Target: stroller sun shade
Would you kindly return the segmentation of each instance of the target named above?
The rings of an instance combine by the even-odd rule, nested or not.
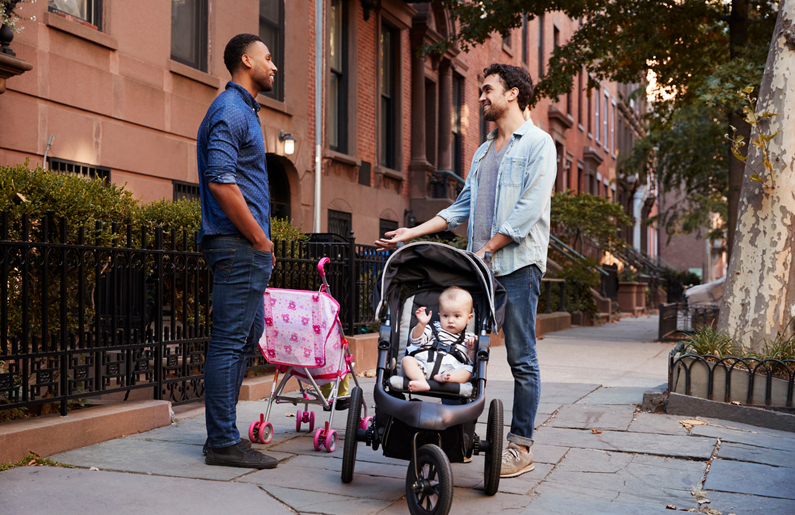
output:
[[[457,249],[440,243],[430,242],[417,242],[400,247],[389,257],[373,294],[373,308],[377,318],[382,321],[386,318],[388,305],[398,300],[402,288],[418,289],[442,289],[452,285],[466,289],[472,293],[481,293],[488,301],[490,322],[494,332],[498,331],[502,323],[507,298],[504,288],[494,277],[490,269],[474,253]]]

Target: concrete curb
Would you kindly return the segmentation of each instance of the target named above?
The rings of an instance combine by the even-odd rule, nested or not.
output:
[[[704,417],[714,418],[766,428],[791,432],[795,432],[795,415],[748,406],[738,405],[715,401],[674,393],[669,393],[666,410],[667,414]]]
[[[170,425],[172,413],[170,402],[161,400],[145,400],[143,401],[132,401],[106,406],[101,406],[70,412],[68,416],[52,415],[15,421],[0,425],[0,463],[16,462],[30,453],[46,456],[79,448],[117,438],[126,435],[135,434]]]

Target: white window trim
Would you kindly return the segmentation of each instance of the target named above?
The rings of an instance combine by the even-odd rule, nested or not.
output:
[[[610,94],[606,88],[604,91],[604,108],[603,125],[604,129],[603,136],[603,147],[605,151],[609,151],[608,145],[609,121],[609,116]]]

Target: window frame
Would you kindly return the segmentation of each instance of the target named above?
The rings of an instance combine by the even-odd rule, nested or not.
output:
[[[379,74],[378,78],[379,100],[379,122],[378,126],[379,136],[379,164],[386,169],[399,170],[398,150],[395,140],[398,133],[398,108],[400,90],[398,82],[399,50],[399,40],[401,31],[385,21],[381,22],[378,45],[379,59]],[[384,80],[385,59],[384,54],[384,34],[389,34],[390,40],[388,51],[390,55],[386,60],[390,69],[388,80],[391,92],[385,93]]]
[[[608,145],[609,119],[608,112],[609,114],[610,95],[609,91],[605,89],[604,94],[603,115],[603,125],[604,131],[603,135],[604,139],[603,142],[602,141],[604,150],[609,150]]]
[[[272,58],[278,69],[275,75],[274,87],[271,91],[260,93],[265,96],[280,102],[284,102],[285,86],[284,87],[285,69],[284,53],[285,39],[285,5],[284,0],[277,0],[277,7],[280,11],[277,13],[278,23],[263,15],[261,9],[261,1],[258,13],[258,36],[265,41],[263,37],[263,24],[276,32],[276,37],[277,49],[269,48]]]
[[[348,154],[348,118],[343,114],[348,112],[349,62],[349,11],[348,2],[344,0],[330,0],[329,7],[329,13],[332,9],[332,4],[339,3],[340,29],[339,38],[341,69],[335,69],[329,50],[329,91],[332,91],[331,82],[334,77],[338,79],[337,95],[336,104],[337,113],[336,120],[331,111],[332,99],[329,99],[329,148],[339,153]],[[329,49],[332,48],[332,16],[329,14]],[[335,131],[337,139],[336,144],[332,142]]]
[[[86,0],[84,1],[91,6],[86,8],[91,10],[90,20],[59,9],[55,6],[51,6],[49,0],[47,1],[47,11],[51,13],[59,13],[71,16],[94,27],[99,31],[103,31],[103,0]]]
[[[47,159],[47,170],[56,173],[81,176],[91,180],[98,178],[103,179],[106,185],[110,183],[111,179],[111,169],[107,167],[72,161],[50,156]]]
[[[538,61],[538,81],[544,76],[545,66],[544,35],[545,15],[541,14],[538,18],[539,22],[539,30]]]
[[[341,236],[347,239],[351,239],[352,227],[352,213],[330,209],[327,209],[327,232]],[[341,234],[332,230],[332,221],[344,224],[347,229],[347,234]]]
[[[181,64],[185,65],[205,73],[208,72],[209,23],[209,0],[194,0],[197,2],[196,19],[193,20],[197,27],[196,36],[197,49],[196,62],[174,54],[173,43],[174,41],[173,20],[172,16],[171,44],[170,59]]]
[[[452,112],[453,116],[452,131],[452,171],[460,177],[463,177],[463,151],[464,147],[462,126],[463,108],[465,104],[465,78],[456,73],[452,73]]]
[[[200,185],[197,183],[191,183],[182,181],[172,180],[173,200],[175,202],[183,199],[200,201]]]

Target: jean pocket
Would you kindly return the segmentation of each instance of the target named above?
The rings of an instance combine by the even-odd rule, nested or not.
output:
[[[215,249],[211,250],[205,250],[204,254],[207,262],[214,275],[213,280],[213,284],[223,284],[227,282],[234,264],[236,255],[236,249]]]

